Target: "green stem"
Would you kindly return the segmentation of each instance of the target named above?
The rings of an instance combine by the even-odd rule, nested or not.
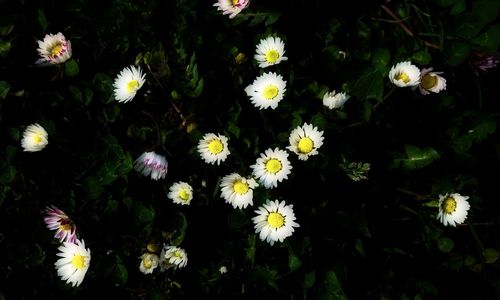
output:
[[[481,252],[481,258],[482,256],[484,251],[484,247],[477,234],[472,224],[473,223],[471,223],[467,221],[468,226],[479,248]]]

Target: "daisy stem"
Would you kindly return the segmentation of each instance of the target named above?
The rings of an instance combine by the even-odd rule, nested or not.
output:
[[[484,251],[484,247],[477,234],[472,224],[468,220],[467,222],[468,226],[479,248],[481,252],[481,256]]]
[[[153,77],[154,79],[160,87],[165,93],[175,111],[177,112],[180,117],[182,121],[182,125],[183,127],[186,123],[186,120],[182,113],[180,109],[172,99],[166,89],[163,85],[155,75],[151,69],[150,65],[148,64],[146,64],[147,67],[150,73]]]

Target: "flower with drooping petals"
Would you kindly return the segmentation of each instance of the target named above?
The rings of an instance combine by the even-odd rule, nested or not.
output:
[[[230,152],[228,148],[228,138],[223,135],[211,133],[206,133],[203,137],[199,142],[197,147],[198,151],[202,158],[206,163],[213,164],[217,163],[217,165],[226,160]]]
[[[389,78],[391,82],[395,85],[399,87],[409,87],[418,85],[420,82],[420,72],[419,68],[414,65],[409,61],[406,61],[395,64],[391,69],[389,73]]]
[[[293,211],[293,205],[286,205],[285,201],[280,201],[277,200],[273,201],[268,201],[257,210],[256,209],[257,216],[252,218],[255,225],[256,233],[259,233],[259,237],[262,241],[266,241],[272,245],[277,241],[282,242],[286,238],[292,235],[294,231],[294,227],[300,227],[300,225],[295,222],[296,218]]]
[[[145,274],[151,274],[156,267],[157,267],[159,263],[159,256],[153,253],[145,253],[140,257],[141,261],[139,268],[140,271]]]
[[[253,205],[253,189],[258,186],[257,182],[252,178],[246,178],[236,173],[231,174],[223,177],[220,184],[221,190],[221,197],[223,197],[227,203],[231,204],[235,208],[245,208],[249,205]]]
[[[467,216],[468,210],[470,209],[470,205],[467,200],[470,197],[466,196],[462,196],[458,193],[454,193],[450,194],[446,193],[445,195],[439,195],[439,212],[437,217],[445,226],[449,225],[455,227],[457,223],[458,225],[464,222]]]
[[[119,102],[125,103],[131,101],[135,96],[138,90],[142,87],[145,82],[145,74],[143,74],[140,67],[136,67],[132,65],[132,66],[124,68],[117,77],[114,82],[114,91],[115,99]]]
[[[167,195],[174,203],[184,205],[189,205],[191,201],[193,198],[193,188],[187,183],[181,181],[175,183],[169,188],[169,192]]]
[[[38,52],[41,58],[36,61],[36,64],[41,64],[45,63],[52,64],[58,64],[63,63],[70,59],[72,55],[72,50],[70,41],[65,38],[63,34],[59,32],[60,33],[54,34],[47,34],[42,41],[38,41]]]
[[[56,230],[55,237],[61,242],[65,242],[74,243],[77,237],[76,234],[76,226],[72,220],[61,210],[54,206],[46,207],[45,212],[46,216],[44,217],[44,221],[48,229],[52,230]]]
[[[424,95],[431,94],[429,92],[438,93],[442,90],[446,90],[446,79],[439,75],[444,72],[431,72],[434,68],[426,68],[421,71],[419,89],[421,94]]]
[[[288,178],[288,176],[291,172],[292,167],[288,159],[288,153],[285,151],[278,148],[273,149],[268,149],[263,153],[261,153],[261,157],[257,159],[254,165],[250,166],[253,170],[253,174],[265,188],[270,188],[277,187],[278,182]]]
[[[180,247],[172,246],[165,246],[162,251],[160,255],[160,265],[163,270],[171,267],[178,268],[182,268],[186,266],[188,260],[186,251]]]
[[[165,178],[168,170],[168,163],[165,157],[157,154],[154,152],[145,152],[135,160],[134,165],[135,170],[142,173],[142,175],[147,176],[151,175],[152,180],[157,180],[161,178]]]
[[[289,150],[297,154],[300,160],[307,160],[310,156],[317,155],[318,153],[317,149],[323,145],[324,136],[323,138],[323,131],[319,131],[317,128],[310,124],[305,123],[305,124],[296,128],[290,133],[289,140],[290,145],[286,148]]]
[[[222,11],[223,15],[229,15],[230,20],[231,19],[233,18],[237,15],[244,9],[249,6],[250,0],[216,0],[218,1],[212,5],[217,8],[218,11]]]
[[[22,146],[25,152],[36,152],[41,150],[45,148],[48,144],[48,134],[42,126],[37,123],[30,125],[24,130],[23,137],[21,143]]]
[[[75,286],[79,286],[83,280],[90,264],[91,256],[90,249],[86,249],[84,241],[76,239],[74,243],[65,242],[57,249],[61,252],[56,255],[61,257],[55,263],[58,276],[59,276],[68,283],[71,283],[73,287]]]
[[[245,88],[245,92],[250,98],[252,103],[257,107],[261,109],[269,108],[274,109],[278,106],[279,102],[284,98],[284,94],[286,90],[286,81],[284,81],[282,76],[277,74],[273,72],[269,72],[262,75],[256,78],[253,83]]]
[[[349,98],[349,96],[344,92],[336,93],[334,89],[332,92],[326,92],[323,97],[323,105],[331,109],[341,108]]]
[[[256,48],[256,53],[254,57],[257,61],[259,63],[259,67],[264,68],[274,65],[278,64],[282,61],[286,61],[288,58],[284,56],[285,52],[285,46],[283,41],[278,37],[272,37],[272,36],[261,40]]]

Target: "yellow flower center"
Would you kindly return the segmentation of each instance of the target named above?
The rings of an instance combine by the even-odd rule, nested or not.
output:
[[[183,257],[183,255],[181,251],[179,250],[177,250],[173,253],[175,257],[180,258],[182,259]]]
[[[149,242],[147,245],[147,250],[151,252],[158,252],[159,248],[157,244],[154,242]]]
[[[214,139],[208,144],[208,148],[211,153],[214,154],[218,154],[223,151],[224,147],[224,146],[220,140],[218,139]]]
[[[51,56],[52,57],[54,58],[60,55],[63,49],[63,45],[60,43],[57,44],[52,48],[50,52]]]
[[[246,194],[249,189],[249,187],[247,183],[240,180],[239,180],[235,182],[233,186],[234,191],[239,194],[242,195]]]
[[[33,136],[33,141],[36,145],[37,144],[41,143],[43,139],[42,138],[39,134],[37,134]]]
[[[267,221],[270,227],[274,228],[272,229],[277,229],[283,226],[285,222],[284,216],[282,214],[275,212],[273,212],[268,215]]]
[[[232,0],[232,3],[233,7],[238,5],[239,4],[239,0]]]
[[[263,89],[263,97],[268,100],[271,100],[275,98],[278,94],[279,90],[277,86],[270,84]]]
[[[74,255],[71,261],[72,265],[77,269],[81,269],[85,267],[85,257],[79,254],[75,254],[77,255]]]
[[[270,159],[266,162],[265,167],[267,171],[273,174],[275,174],[281,170],[282,169],[282,165],[280,161],[277,159],[273,159],[275,158],[271,159]]]
[[[425,89],[427,90],[432,88],[436,85],[438,80],[436,76],[433,76],[429,74],[425,74],[421,80],[421,86]]]
[[[442,204],[442,210],[447,214],[451,214],[456,211],[456,202],[453,197],[449,197],[445,199]]]
[[[72,228],[71,224],[61,224],[59,227],[60,230],[64,231],[68,231]]]
[[[279,52],[273,49],[267,51],[265,55],[266,61],[270,63],[274,63],[278,60],[280,56]]]
[[[179,196],[183,201],[187,201],[188,200],[190,196],[190,192],[188,190],[184,189],[183,189],[179,192]]]
[[[409,82],[410,82],[410,78],[406,73],[402,72],[403,73],[397,73],[394,78],[398,81],[402,80],[405,84]]]
[[[148,269],[152,267],[153,263],[149,256],[145,256],[142,260],[143,264],[146,269]]]
[[[312,151],[314,144],[314,142],[308,137],[304,137],[300,139],[298,145],[298,149],[301,153],[305,153],[306,154]]]
[[[135,92],[137,89],[139,85],[139,82],[136,80],[132,80],[127,83],[127,92],[130,93]]]

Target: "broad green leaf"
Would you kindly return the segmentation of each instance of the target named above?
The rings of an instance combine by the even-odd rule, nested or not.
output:
[[[72,98],[76,100],[81,103],[83,98],[82,93],[78,87],[73,85],[69,85],[68,88],[68,90]]]
[[[443,237],[442,237],[437,240],[439,250],[443,252],[448,253],[452,251],[455,245],[454,244],[453,240],[449,239],[451,238]]]
[[[315,271],[311,271],[304,274],[304,277],[302,285],[304,290],[310,289],[314,285],[315,281]]]
[[[486,248],[485,250],[484,248],[483,254],[485,261],[485,263],[493,263],[497,261],[500,256],[500,254],[498,250],[491,248]]]
[[[492,26],[488,28],[489,29],[472,40],[472,44],[473,43],[485,49],[486,52],[492,52],[496,50],[500,44],[500,28],[497,24],[497,26]]]
[[[412,55],[412,61],[418,64],[425,65],[426,65],[430,63],[432,58],[430,54],[426,51],[418,51]]]
[[[148,207],[141,203],[136,201],[135,203],[134,201],[134,211],[139,222],[148,223],[146,222],[151,222],[154,220],[155,216],[155,211],[152,207]]]
[[[297,270],[302,264],[302,263],[298,257],[292,254],[290,254],[289,257],[288,265],[291,273]]]
[[[332,297],[333,295],[333,299],[343,300],[347,300],[348,299],[344,293],[340,283],[334,271],[328,271],[326,274],[325,282],[325,286],[328,292]]]
[[[69,77],[75,76],[79,74],[79,68],[78,63],[73,59],[69,59],[65,64],[65,75]]]
[[[17,172],[16,168],[11,165],[8,165],[0,171],[0,183],[5,185],[9,184],[14,181],[14,180],[16,176]]]
[[[471,46],[467,44],[460,42],[454,42],[451,46],[447,52],[447,54],[446,63],[452,66],[456,66],[463,62],[468,55],[469,55],[469,51],[471,50]]]
[[[121,285],[123,285],[127,283],[128,279],[128,272],[122,261],[118,255],[116,257],[116,263],[114,267],[113,273],[113,277],[116,282]]]
[[[410,145],[405,145],[405,151],[406,157],[402,158],[397,158],[393,159],[393,167],[400,167],[406,170],[413,170],[422,168],[430,164],[434,161],[440,158],[440,155],[432,147],[428,147],[421,149],[417,147]]]
[[[371,63],[374,68],[384,72],[391,59],[390,51],[386,48],[378,48],[373,51],[372,56]]]
[[[5,81],[0,81],[0,97],[1,99],[5,99],[7,96],[10,89],[10,85]]]
[[[187,220],[184,214],[180,212],[176,212],[176,213],[173,219],[174,233],[171,241],[173,245],[178,245],[183,241],[187,227]]]
[[[1,41],[0,39],[0,57],[4,57],[7,56],[11,48],[11,43],[8,41]]]
[[[366,69],[363,73],[359,79],[355,82],[353,87],[352,94],[361,98],[368,99],[374,99],[381,102],[383,95],[384,83],[384,79],[383,74],[379,70],[373,69]]]
[[[45,32],[47,28],[47,20],[43,11],[39,9],[37,11],[37,20],[39,24],[42,29],[43,32]]]
[[[240,128],[233,122],[228,122],[227,129],[228,132],[232,134],[237,138],[239,138],[240,134]]]
[[[464,0],[456,0],[452,7],[451,7],[450,11],[450,15],[456,15],[460,14],[464,12],[466,8],[466,1]]]

